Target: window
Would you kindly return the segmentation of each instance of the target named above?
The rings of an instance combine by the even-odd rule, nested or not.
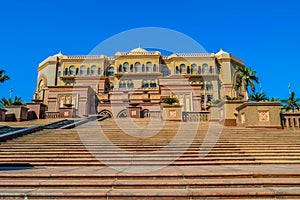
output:
[[[145,65],[143,63],[142,67],[142,71],[143,73],[146,72]]]
[[[142,83],[142,88],[144,89],[149,87],[148,81],[147,80],[143,80]]]
[[[201,104],[204,104],[205,99],[205,95],[201,95]]]
[[[192,64],[191,67],[191,74],[196,74],[197,72],[197,65],[196,64]]]
[[[162,73],[163,71],[163,76],[169,76],[169,70],[167,66],[164,66],[163,69]]]
[[[114,69],[115,68],[111,67],[109,69],[109,74],[108,74],[111,78],[114,74]]]
[[[102,73],[101,68],[98,68],[98,76],[101,76]]]
[[[190,66],[187,66],[187,74],[190,74],[191,72]]]
[[[122,65],[119,65],[119,69],[118,72],[122,73],[123,69]]]
[[[207,64],[203,64],[202,66],[202,70],[203,74],[207,74],[208,72],[208,65]]]
[[[139,72],[140,70],[139,69],[141,64],[139,63],[141,62],[136,62],[134,65],[135,70],[134,68],[135,72]]]
[[[133,84],[132,80],[128,80],[127,85],[127,87],[131,89],[134,88],[134,84]]]
[[[86,71],[86,67],[84,65],[80,67],[80,71],[79,72],[81,76],[84,75],[85,75]]]
[[[128,71],[129,64],[130,63],[126,62],[123,64],[124,72],[128,72],[129,70]]]
[[[146,72],[151,72],[152,64],[151,62],[147,62],[146,65]]]
[[[179,69],[177,65],[175,69],[175,74],[179,74]]]
[[[69,71],[68,68],[65,68],[65,70],[64,75],[67,76],[69,75]]]
[[[155,80],[151,80],[150,84],[150,88],[156,88],[156,84]]]
[[[130,72],[134,72],[134,68],[132,64],[130,67]]]
[[[156,64],[154,64],[153,71],[153,72],[157,72],[158,71],[157,68]]]
[[[76,68],[76,76],[80,75],[79,74],[79,70],[80,69]]]
[[[198,74],[201,74],[202,73],[201,66],[198,66]]]
[[[87,75],[90,75],[90,68],[87,68]]]
[[[58,71],[58,77],[61,77],[61,71]]]
[[[208,91],[212,91],[213,87],[211,82],[208,82],[206,85],[206,90]]]
[[[209,71],[210,74],[213,74],[213,68],[214,67],[210,66]]]
[[[180,74],[183,74],[185,70],[185,64],[181,64],[180,67]]]
[[[111,81],[110,84],[110,88],[109,86],[110,90],[112,90],[114,89],[114,85]]]
[[[70,76],[74,76],[75,74],[75,67],[74,66],[70,66],[69,70],[69,74]]]
[[[94,76],[96,75],[96,72],[97,68],[94,64],[91,68],[91,75]]]
[[[211,102],[213,98],[213,95],[207,95],[207,102]]]
[[[124,82],[123,80],[119,82],[119,88],[124,88],[122,89],[126,88],[126,85],[125,80]]]

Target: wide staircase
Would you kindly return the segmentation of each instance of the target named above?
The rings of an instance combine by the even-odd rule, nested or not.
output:
[[[146,119],[135,120],[123,119],[115,120],[109,119],[101,122],[89,122],[76,128],[59,130],[47,129],[9,141],[0,144],[0,198],[10,199],[41,199],[45,198],[78,199],[199,199],[203,198],[220,199],[270,199],[279,198],[300,199],[300,132],[294,131],[272,130],[267,129],[223,128],[219,124],[200,123],[189,123],[150,121]]]

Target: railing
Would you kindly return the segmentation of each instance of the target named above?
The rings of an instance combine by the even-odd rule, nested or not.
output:
[[[287,113],[281,113],[281,124],[284,129],[297,129],[295,128],[299,129],[300,127],[300,112],[289,112]]]
[[[208,112],[182,112],[182,121],[187,122],[208,122],[210,119],[210,113]]]
[[[161,111],[149,111],[149,113],[145,116],[144,117],[154,118],[159,119],[161,119]]]
[[[53,118],[59,118],[59,112],[50,112],[46,111],[46,119]]]

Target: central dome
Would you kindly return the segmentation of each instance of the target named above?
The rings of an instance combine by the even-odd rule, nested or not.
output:
[[[137,48],[136,48],[130,51],[131,52],[149,52],[143,48],[139,47]]]

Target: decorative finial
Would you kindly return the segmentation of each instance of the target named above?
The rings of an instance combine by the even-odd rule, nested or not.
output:
[[[140,43],[138,43],[138,48],[141,48]]]

